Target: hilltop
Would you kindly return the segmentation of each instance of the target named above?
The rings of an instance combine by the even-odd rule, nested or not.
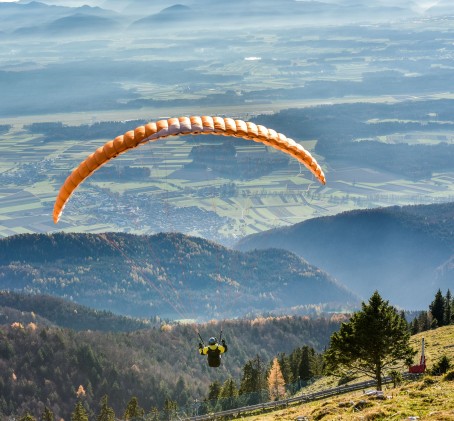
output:
[[[268,247],[279,247],[293,252],[326,271],[350,289],[363,297],[370,296],[376,289],[395,305],[408,309],[420,309],[425,307],[438,288],[445,290],[453,283],[454,275],[450,262],[454,254],[454,203],[445,204],[393,207],[344,212],[333,216],[316,218],[288,227],[274,229],[246,237],[237,244],[237,248],[242,251],[264,249]]]
[[[0,291],[0,324],[7,324],[13,321],[25,324],[38,322],[41,326],[58,326],[64,328],[69,328],[77,331],[93,329],[92,330],[111,332],[125,332],[148,328],[160,323],[160,319],[156,318],[152,320],[144,320],[113,314],[112,312],[95,310],[58,297],[38,294],[24,294],[7,291]]]
[[[356,296],[339,284],[327,274],[288,251],[273,249],[245,252],[239,252],[200,238],[173,233],[144,236],[117,233],[95,234],[70,234],[59,233],[50,235],[40,234],[17,235],[0,239],[0,284],[2,289],[58,296],[95,309],[111,311],[123,315],[146,318],[157,316],[167,319],[190,319],[207,320],[211,318],[230,318],[263,313],[289,314],[308,311],[312,308],[336,310],[359,304]]]
[[[336,397],[303,404],[284,410],[277,411],[267,414],[244,417],[248,421],[294,420],[298,417],[306,417],[310,420],[322,420],[326,421],[343,420],[383,420],[393,419],[400,420],[407,419],[442,420],[446,421],[454,419],[454,378],[451,373],[449,380],[444,376],[433,376],[426,374],[420,380],[413,382],[404,382],[395,389],[391,383],[384,388],[385,400],[378,399],[373,396],[368,397],[362,391],[358,391]],[[442,355],[446,355],[453,364],[454,359],[454,348],[452,339],[454,335],[454,324],[412,336],[411,341],[415,349],[420,349],[421,338],[425,337],[428,371],[432,368]],[[322,387],[330,387],[325,379]],[[313,385],[314,390],[317,385]]]

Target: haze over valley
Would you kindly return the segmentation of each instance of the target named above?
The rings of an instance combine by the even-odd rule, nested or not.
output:
[[[452,202],[454,189],[452,67],[453,63],[452,18],[447,2],[375,2],[354,6],[348,1],[307,2],[287,0],[284,5],[269,1],[218,3],[197,0],[174,3],[169,1],[149,2],[0,2],[0,83],[3,100],[0,105],[0,237],[26,233],[80,232],[93,233],[116,231],[151,235],[162,232],[181,232],[232,247],[245,236],[351,210]],[[57,227],[50,218],[57,190],[73,167],[106,141],[147,122],[175,115],[223,115],[255,122],[284,133],[311,151],[323,168],[329,182],[321,187],[304,167],[286,155],[256,143],[209,136],[175,138],[146,145],[114,160],[87,180],[71,198]],[[426,281],[434,282],[432,271]]]
[[[349,324],[372,296],[399,326],[396,338],[409,336],[419,353],[422,333],[426,333],[431,374],[441,353],[453,357],[449,337],[454,319],[452,292],[454,273],[454,4],[449,0],[318,0],[152,0],[19,0],[0,3],[0,419],[96,419],[98,407],[112,405],[118,418],[142,417],[137,404],[146,408],[146,419],[181,419],[224,409],[280,399],[269,390],[268,375],[280,365],[284,397],[363,381],[354,375],[334,377],[325,362],[333,333]],[[391,410],[402,417],[425,416],[436,401],[453,402],[448,381],[430,396],[426,377],[413,388],[390,393],[397,399],[404,392],[408,407]],[[310,413],[315,417],[338,416],[341,411],[373,420],[391,413],[389,396],[383,402],[361,395],[362,406],[334,402]],[[212,369],[198,352],[213,335],[229,344],[220,368]],[[407,373],[413,351],[402,345],[405,360],[383,367],[383,375]],[[425,331],[441,327],[436,339]],[[368,327],[374,335],[389,331]]]

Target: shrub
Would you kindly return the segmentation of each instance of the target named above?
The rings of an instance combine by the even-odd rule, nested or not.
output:
[[[451,371],[450,371],[444,376],[443,380],[448,381],[453,381],[454,379],[454,370]]]
[[[350,382],[356,379],[357,377],[353,375],[345,375],[340,378],[338,382],[338,386],[341,386]]]
[[[397,370],[392,370],[389,374],[392,380],[394,388],[395,388],[401,384],[403,380],[403,377],[401,373]]]
[[[438,375],[444,374],[450,369],[451,365],[449,358],[445,355],[443,355],[439,360],[433,367],[430,374],[440,376]]]

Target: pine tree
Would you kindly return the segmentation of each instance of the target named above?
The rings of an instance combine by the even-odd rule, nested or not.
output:
[[[445,300],[442,294],[440,289],[439,289],[436,294],[434,299],[432,302],[429,306],[430,311],[433,317],[436,321],[437,322],[436,327],[440,327],[444,325],[445,310]]]
[[[426,331],[431,329],[432,325],[432,316],[430,312],[424,311],[419,315],[418,320],[420,332]]]
[[[175,386],[175,393],[174,391],[175,400],[178,404],[181,408],[181,406],[185,406],[190,400],[190,395],[188,391],[188,389],[185,383],[183,378],[180,376]]]
[[[385,373],[399,368],[404,364],[410,364],[416,352],[410,346],[409,341],[410,337],[407,324],[400,316],[394,307],[390,306],[388,302],[383,300],[377,291],[370,298],[368,303],[362,303],[362,310],[353,314],[348,323],[342,323],[340,330],[331,336],[329,349],[325,352],[326,369],[330,373],[351,374],[362,373],[375,379],[377,384],[377,390],[382,390],[382,378]]]
[[[151,421],[159,421],[159,411],[157,407],[152,407],[150,411],[148,419]]]
[[[209,386],[208,400],[211,401],[215,401],[218,399],[221,389],[221,385],[219,381],[213,381]]]
[[[289,359],[286,355],[285,353],[280,353],[277,358],[278,358],[279,366],[280,364],[282,374],[284,378],[286,384],[291,384],[294,380],[294,378],[289,361]]]
[[[114,408],[109,407],[108,404],[108,396],[104,395],[101,401],[101,407],[99,415],[97,417],[97,421],[115,421],[115,413],[113,409]]]
[[[443,355],[434,365],[431,371],[432,375],[438,375],[445,374],[451,367],[451,363],[449,359],[446,355]]]
[[[74,411],[71,415],[71,421],[88,421],[88,415],[81,401],[79,400],[76,405]]]
[[[166,419],[170,421],[173,417],[177,410],[177,403],[169,398],[166,398],[164,404],[164,412],[166,415]]]
[[[19,417],[19,421],[36,421],[36,420],[28,411],[25,415],[20,418]]]
[[[301,361],[302,352],[302,348],[297,347],[289,356],[289,364],[291,371],[292,375],[291,379],[288,380],[287,383],[294,382],[299,380],[299,369]]]
[[[410,325],[410,329],[411,335],[414,335],[420,332],[420,327],[419,323],[418,318],[415,317],[413,321],[412,321]]]
[[[144,409],[139,406],[138,401],[136,397],[132,397],[128,404],[127,403],[127,407],[123,416],[124,419],[127,420],[133,419],[137,417],[143,417],[145,412]]]
[[[239,393],[237,386],[235,382],[232,378],[228,378],[223,384],[219,394],[219,399],[221,400],[221,404],[222,410],[226,410],[234,408],[236,405],[236,398],[238,397]]]
[[[41,416],[41,421],[54,421],[55,418],[53,412],[47,407],[46,406]]]
[[[301,358],[298,371],[300,379],[304,380],[308,380],[312,378],[314,374],[312,370],[314,353],[313,349],[308,347],[307,345],[302,348]]]
[[[444,319],[445,325],[448,325],[452,323],[452,307],[453,303],[450,290],[448,288],[445,298],[445,310]]]
[[[269,398],[272,400],[279,400],[285,396],[285,382],[281,370],[279,363],[277,358],[274,358],[268,377],[268,384]]]
[[[249,360],[243,368],[243,375],[241,380],[240,385],[239,393],[242,395],[252,393],[256,391],[256,383],[255,379],[256,373],[255,373],[252,360]]]
[[[265,399],[262,392],[266,387],[266,380],[264,366],[259,354],[254,359],[247,362],[243,369],[243,375],[241,380],[239,393],[242,395],[248,395],[246,400],[248,404],[255,404],[259,403]]]

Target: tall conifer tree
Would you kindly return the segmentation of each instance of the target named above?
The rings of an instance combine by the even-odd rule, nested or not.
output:
[[[77,403],[73,412],[71,415],[71,421],[89,421],[88,415],[80,399]]]
[[[382,390],[382,378],[384,374],[395,369],[401,368],[403,364],[410,364],[416,352],[410,347],[409,340],[410,336],[407,323],[388,302],[383,300],[377,291],[370,298],[368,303],[362,303],[362,310],[353,314],[349,322],[342,324],[340,330],[331,336],[330,345],[325,354],[326,370],[330,373],[346,374],[351,373],[362,373],[375,379],[377,384],[377,390]]]
[[[101,407],[99,415],[97,417],[97,421],[115,421],[115,414],[113,408],[109,407],[108,404],[108,396],[104,395],[101,401]]]
[[[36,417],[35,419],[31,414],[27,412],[25,415],[19,418],[19,421],[36,421]]]
[[[265,373],[264,366],[262,360],[258,354],[254,359],[247,362],[243,369],[243,374],[240,385],[240,395],[249,395],[248,400],[248,404],[255,404],[260,402],[263,400],[262,391],[265,390],[266,384]]]
[[[451,324],[452,320],[452,305],[453,305],[451,293],[449,289],[448,289],[446,294],[445,301],[445,315],[444,320],[446,325],[447,325]]]
[[[223,410],[231,409],[235,407],[235,403],[239,393],[237,385],[233,379],[234,378],[228,378],[224,383],[219,394],[219,398],[221,399],[221,406]]]
[[[281,367],[281,371],[285,380],[286,384],[290,383],[294,381],[294,377],[291,368],[289,361],[289,357],[287,357],[285,353],[281,353],[277,356],[280,367]]]
[[[208,396],[208,400],[217,400],[219,396],[221,389],[221,385],[219,381],[215,380],[214,382],[210,383],[209,387]]]
[[[41,416],[41,421],[53,421],[55,420],[53,412],[47,407],[46,406]]]
[[[440,289],[439,289],[436,294],[434,299],[430,305],[429,306],[430,311],[433,317],[437,322],[437,326],[439,327],[444,325],[445,311],[445,299],[442,294]]]
[[[308,346],[304,346],[302,349],[300,365],[298,371],[300,380],[307,380],[313,377],[314,374],[312,370],[313,361],[314,353],[312,348],[311,350]]]
[[[136,397],[132,397],[128,404],[123,417],[126,420],[135,419],[133,418],[139,417],[143,417],[144,413],[145,413],[144,409],[139,406],[138,401]]]

